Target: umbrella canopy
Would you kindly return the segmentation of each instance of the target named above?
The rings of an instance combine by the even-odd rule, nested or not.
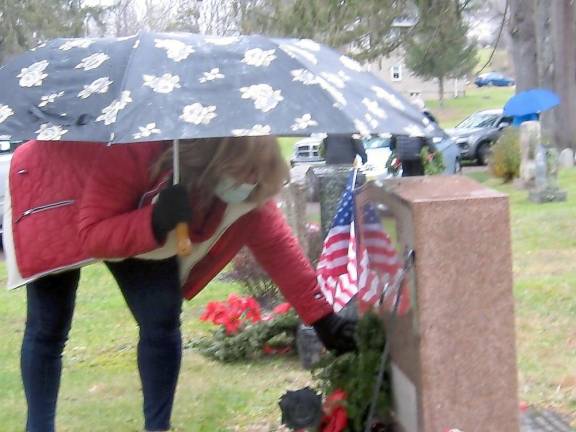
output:
[[[56,39],[18,57],[0,69],[0,134],[15,140],[31,139],[96,141],[113,143],[211,137],[258,135],[309,135],[313,133],[389,133],[416,136],[435,135],[436,127],[405,99],[350,58],[310,40],[265,38],[261,36],[213,37],[182,33],[142,33],[132,37],[91,39]]]
[[[537,88],[521,92],[510,98],[504,107],[504,114],[511,116],[524,116],[532,114],[538,114],[559,105],[560,99],[557,94],[549,90]]]

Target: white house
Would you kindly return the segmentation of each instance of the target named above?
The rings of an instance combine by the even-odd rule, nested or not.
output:
[[[395,89],[408,97],[415,96],[425,100],[438,99],[438,79],[426,80],[415,75],[405,64],[403,49],[400,47],[386,57],[383,57],[371,63],[363,65],[367,69],[385,81]],[[463,78],[458,79],[446,79],[444,86],[444,97],[449,98],[463,96],[465,91],[466,80]],[[408,30],[416,24],[416,19],[408,17],[396,19],[392,27],[401,32]]]
[[[417,76],[406,66],[402,50],[398,49],[386,58],[381,59],[372,63],[363,65],[371,72],[385,81],[396,90],[409,97],[415,94],[426,100],[438,99],[438,84],[437,79],[427,80],[421,78]],[[466,81],[463,77],[459,79],[446,79],[444,87],[445,93],[445,98],[464,96]]]

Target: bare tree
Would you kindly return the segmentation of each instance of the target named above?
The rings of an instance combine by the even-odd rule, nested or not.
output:
[[[200,31],[205,34],[220,35],[226,36],[231,35],[236,35],[240,33],[240,0],[204,0],[200,9],[200,14],[199,18],[200,24]]]
[[[549,0],[536,0],[535,15],[535,20],[537,40],[538,64],[538,86],[552,89],[555,87],[554,54],[554,48],[552,44],[551,9]],[[555,121],[554,110],[542,113],[541,118],[542,129],[546,135],[553,135]]]
[[[568,148],[576,149],[576,62],[575,58],[576,52],[576,25],[575,6],[573,1],[557,1],[550,2],[551,12],[552,43],[554,54],[554,86],[561,99],[561,104],[555,111],[555,143],[558,148]]]
[[[109,21],[110,23],[108,32],[116,36],[126,36],[134,34],[140,29],[140,25],[136,9],[135,0],[119,0],[116,4],[109,9]]]
[[[535,7],[534,0],[510,0],[510,11],[509,30],[513,43],[513,48],[512,52],[515,68],[517,91],[521,91],[538,85],[538,72],[537,49],[535,20],[534,22]]]
[[[525,0],[509,0],[511,9],[510,32],[513,42],[513,56],[516,73],[517,92],[539,86],[554,90],[561,96],[561,103],[559,107],[542,115],[542,121],[545,131],[554,138],[554,144],[559,148],[576,148],[576,7],[573,1]]]
[[[106,34],[117,36],[125,36],[134,34],[141,30],[161,32],[176,31],[199,32],[199,12],[203,0],[117,0],[115,4],[108,8],[106,20],[107,27]]]

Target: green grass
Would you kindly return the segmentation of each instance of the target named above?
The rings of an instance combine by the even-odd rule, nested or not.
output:
[[[302,138],[294,137],[279,137],[278,139],[279,143],[282,153],[283,157],[288,161],[291,157],[293,152],[293,147],[294,143],[300,139]]]
[[[568,202],[536,205],[527,200],[528,192],[516,189],[513,185],[502,185],[498,180],[488,178],[485,173],[475,173],[471,175],[486,185],[507,193],[510,198],[516,305],[516,326],[520,392],[521,400],[544,407],[550,407],[571,415],[576,427],[576,265],[576,225],[573,218],[576,213],[576,170],[560,172],[560,186],[568,192]]]
[[[551,407],[576,417],[576,222],[576,170],[561,172],[560,184],[568,193],[568,202],[539,205],[527,201],[527,193],[488,177],[485,173],[473,173],[473,178],[510,195],[515,284],[518,362],[521,400],[543,407]],[[135,365],[136,327],[112,279],[101,264],[84,268],[73,328],[64,359],[64,370],[59,407],[58,430],[62,432],[107,431],[131,432],[141,430],[140,386]],[[228,431],[273,431],[278,429],[279,417],[276,400],[287,389],[295,389],[310,383],[310,374],[302,370],[294,358],[269,360],[235,365],[224,365],[208,360],[189,350],[185,350],[174,414],[174,425],[177,431],[211,432]],[[14,291],[0,290],[0,423],[1,432],[14,432],[23,430],[25,408],[19,373],[19,349],[25,318],[25,293],[22,289]],[[197,320],[204,306],[210,300],[222,298],[239,287],[216,280],[193,301],[185,304],[183,316],[183,331],[185,340],[207,333],[211,327]],[[0,264],[0,281],[5,278],[4,264]]]
[[[466,117],[474,112],[485,109],[489,109],[502,108],[506,102],[514,93],[514,87],[484,87],[482,88],[468,87],[466,91],[466,96],[445,100],[444,107],[440,106],[438,101],[427,101],[427,106],[439,120],[440,125],[444,128],[454,127],[458,123]]]
[[[63,432],[104,431],[134,432],[142,430],[140,387],[135,361],[136,327],[113,280],[102,265],[94,265],[84,269],[78,296],[74,323],[64,358],[64,368],[58,415],[58,430]],[[268,360],[231,366],[208,360],[190,350],[185,350],[174,412],[174,426],[177,431],[209,432],[238,430],[243,431],[274,430],[278,423],[277,399],[288,388],[301,387],[309,381],[310,374],[300,369],[295,358]],[[25,407],[19,372],[19,352],[25,316],[25,291],[21,289],[13,291],[0,290],[0,338],[2,345],[0,352],[0,431],[5,432],[21,431],[25,422]],[[183,331],[185,341],[206,333],[210,326],[198,320],[204,305],[209,301],[224,298],[230,292],[240,290],[233,284],[215,281],[192,302],[186,303],[183,315]],[[0,279],[5,279],[5,269],[3,263],[0,267]]]

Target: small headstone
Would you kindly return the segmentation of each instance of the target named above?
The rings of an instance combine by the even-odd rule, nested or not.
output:
[[[306,229],[306,194],[305,185],[299,183],[291,182],[282,189],[279,195],[278,204],[285,216],[288,223],[292,229],[293,233],[297,237],[302,248],[308,254],[308,239]]]
[[[574,166],[574,152],[571,148],[566,148],[560,152],[558,163],[560,169],[571,168],[575,167]]]
[[[558,154],[554,147],[539,145],[536,150],[535,167],[535,185],[529,192],[529,199],[536,203],[557,202],[566,200],[566,192],[559,189],[557,182],[558,166]]]
[[[520,176],[520,180],[522,187],[527,188],[534,186],[535,175],[534,166],[537,147],[541,141],[541,129],[539,121],[528,121],[522,123],[520,126],[520,149],[521,155]]]
[[[322,358],[323,346],[316,333],[313,327],[302,324],[298,327],[296,341],[298,355],[302,366],[305,369],[312,369],[315,364]]]
[[[314,167],[310,169],[309,173],[313,178],[317,185],[320,204],[321,218],[321,228],[324,239],[331,224],[341,196],[345,188],[348,177],[352,169],[352,165],[326,165],[324,166]]]

